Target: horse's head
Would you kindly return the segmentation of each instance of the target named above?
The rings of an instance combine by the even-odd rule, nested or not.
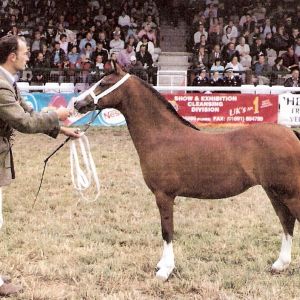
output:
[[[118,64],[113,61],[108,61],[105,65],[105,75],[95,84],[91,88],[84,92],[74,99],[75,100],[74,105],[75,109],[82,113],[84,113],[96,109],[112,108],[117,106],[121,102],[122,97],[115,97],[118,90],[121,85],[128,79],[130,75],[125,73]]]

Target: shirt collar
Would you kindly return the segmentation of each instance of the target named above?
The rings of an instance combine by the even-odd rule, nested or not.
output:
[[[4,74],[8,80],[12,85],[14,84],[16,80],[15,76],[11,74],[11,73],[1,66],[0,65],[0,69]]]

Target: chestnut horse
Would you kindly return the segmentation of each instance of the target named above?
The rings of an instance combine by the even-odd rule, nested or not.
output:
[[[149,85],[137,77],[123,72],[119,66],[115,64],[114,69],[91,88],[76,98],[75,107],[79,112],[86,112],[93,109],[116,108],[125,116],[130,134],[140,159],[140,164],[145,182],[155,196],[161,219],[162,235],[164,243],[162,256],[157,265],[158,270],[156,276],[164,280],[168,278],[175,266],[172,242],[173,234],[173,206],[175,197],[180,196],[207,199],[215,199],[231,197],[240,194],[252,186],[261,185],[266,192],[279,218],[283,228],[282,246],[278,258],[271,267],[274,272],[280,272],[287,268],[291,260],[291,250],[293,231],[296,219],[300,221],[300,143],[293,131],[280,125],[270,124],[253,125],[221,133],[209,133],[203,132],[179,116],[172,106],[155,90]]]

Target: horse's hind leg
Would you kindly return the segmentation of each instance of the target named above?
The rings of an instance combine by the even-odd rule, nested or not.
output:
[[[291,256],[292,240],[296,216],[292,214],[290,209],[288,206],[278,199],[278,195],[267,191],[267,193],[275,210],[277,215],[279,218],[283,228],[284,232],[282,238],[282,243],[278,259],[273,263],[272,268],[272,272],[280,272],[286,269],[289,265],[291,261]],[[290,200],[286,202],[291,203]]]
[[[175,266],[175,262],[174,257],[172,241],[173,237],[173,211],[174,197],[170,197],[160,192],[155,194],[156,198],[156,202],[159,209],[161,220],[162,235],[164,242],[164,246],[162,256],[160,260],[157,265],[158,270],[156,273],[156,277],[163,280],[167,280],[169,276],[172,272]]]

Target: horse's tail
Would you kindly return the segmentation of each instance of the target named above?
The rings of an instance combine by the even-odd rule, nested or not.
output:
[[[299,140],[300,140],[300,132],[299,132],[295,130],[293,130],[294,133]]]

